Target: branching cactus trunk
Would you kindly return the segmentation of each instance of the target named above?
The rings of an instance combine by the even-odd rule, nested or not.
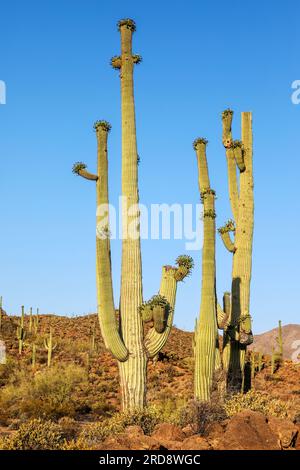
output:
[[[253,340],[251,327],[250,304],[250,288],[252,265],[252,248],[254,217],[253,179],[252,156],[252,116],[250,112],[242,112],[242,141],[233,141],[231,127],[233,114],[232,110],[225,110],[222,115],[223,129],[223,143],[226,150],[227,165],[228,169],[229,195],[234,221],[230,221],[223,227],[219,229],[224,245],[233,256],[232,272],[231,305],[230,317],[224,332],[223,364],[227,372],[228,384],[229,388],[239,388],[243,378],[245,363],[246,348]],[[239,175],[239,185],[238,182],[237,171]],[[230,234],[234,235],[233,240]]]
[[[210,399],[213,377],[216,367],[216,358],[220,367],[219,355],[217,354],[218,346],[217,313],[215,287],[216,280],[215,259],[215,192],[210,188],[210,184],[206,156],[206,147],[207,141],[204,139],[197,139],[194,143],[194,147],[197,155],[199,182],[199,188],[204,207],[203,217],[204,227],[204,234],[202,254],[202,279],[201,296],[200,315],[196,325],[194,336],[194,353],[195,361],[194,384],[194,395],[196,400],[207,401]]]
[[[173,320],[177,283],[189,274],[193,266],[192,260],[186,256],[178,257],[176,267],[164,267],[159,295],[153,297],[150,302],[143,303],[142,288],[142,273],[140,239],[140,222],[138,182],[138,161],[136,135],[133,76],[134,65],[141,61],[140,57],[132,53],[132,35],[135,30],[134,20],[126,19],[119,21],[118,26],[121,36],[121,56],[112,58],[111,65],[120,71],[121,87],[122,134],[122,255],[119,323],[116,318],[113,291],[110,245],[109,213],[107,139],[111,126],[105,121],[97,121],[95,125],[98,145],[98,167],[97,174],[93,174],[86,170],[86,165],[80,162],[74,165],[73,172],[85,178],[96,182],[97,198],[96,276],[97,280],[98,314],[101,331],[106,346],[118,361],[122,395],[122,406],[125,411],[144,408],[146,401],[146,372],[148,359],[155,356],[165,345],[171,328]],[[145,336],[144,323],[149,320],[146,313],[150,316],[153,325]]]

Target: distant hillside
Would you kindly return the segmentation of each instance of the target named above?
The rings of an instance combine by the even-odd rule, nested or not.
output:
[[[299,358],[298,361],[300,362],[300,324],[289,324],[282,327],[283,343],[283,351],[285,359],[292,359],[293,354],[294,355],[293,359],[295,363],[295,357],[298,350],[299,354]],[[278,327],[266,332],[259,335],[255,335],[253,345],[250,347],[256,351],[260,351],[265,354],[272,354],[272,347],[277,347],[276,339],[278,335]]]

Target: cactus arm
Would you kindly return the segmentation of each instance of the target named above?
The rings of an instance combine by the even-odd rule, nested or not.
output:
[[[164,266],[162,269],[162,273],[160,289],[159,294],[166,298],[171,308],[170,309],[167,321],[166,327],[163,333],[157,333],[154,327],[150,328],[144,340],[144,344],[148,358],[154,358],[162,349],[166,343],[170,333],[173,323],[175,305],[177,288],[177,282],[174,275],[176,270],[177,269],[169,266]]]
[[[234,253],[236,250],[234,243],[231,238],[229,232],[220,232],[220,235],[223,243],[225,247],[229,252]]]
[[[73,173],[84,178],[89,180],[96,181],[98,180],[98,176],[94,174],[89,172],[86,168],[87,168],[85,164],[81,162],[78,162],[73,165],[73,170],[72,168]]]
[[[223,142],[226,152],[227,168],[228,174],[229,196],[232,212],[233,216],[236,222],[238,219],[238,214],[239,194],[237,177],[236,164],[233,145],[232,134],[231,128],[232,122],[233,112],[230,110],[225,110],[222,114],[222,119],[223,133],[222,138]]]
[[[96,175],[84,170],[80,170],[79,173],[80,176],[86,179],[94,181],[97,181],[98,179],[97,175]]]
[[[231,296],[230,292],[224,292],[223,297],[223,309],[218,302],[217,306],[217,317],[218,327],[221,329],[226,329],[230,321],[231,309]]]
[[[109,230],[109,215],[108,174],[107,141],[110,125],[104,121],[98,121],[95,126],[97,140],[98,168],[98,179],[96,185],[97,200],[96,263],[96,273],[98,306],[98,315],[101,332],[106,346],[111,352],[115,358],[121,361],[125,361],[128,356],[128,351],[120,335],[116,319],[113,292],[110,243]],[[99,210],[102,206],[106,210],[102,212]]]
[[[246,171],[245,170],[245,165],[244,156],[243,145],[241,141],[237,140],[233,142],[233,149],[234,157],[236,164],[238,167],[240,172]]]

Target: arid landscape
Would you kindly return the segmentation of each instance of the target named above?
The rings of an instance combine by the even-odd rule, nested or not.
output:
[[[243,395],[228,395],[223,402],[219,400],[217,391],[210,404],[197,405],[193,400],[193,376],[192,333],[182,331],[174,327],[166,346],[157,359],[148,364],[148,408],[132,415],[120,412],[120,396],[117,363],[105,349],[100,333],[96,315],[71,318],[52,315],[40,315],[37,333],[33,331],[25,338],[21,356],[19,354],[16,333],[19,317],[3,315],[1,333],[6,346],[7,364],[1,365],[0,386],[0,443],[2,449],[141,449],[186,449],[300,449],[300,363],[294,364],[287,357],[272,375],[270,356],[264,356],[262,370],[256,370],[251,391]],[[258,351],[263,337],[266,350],[272,350],[274,335],[272,331],[254,338],[254,348]],[[54,349],[50,367],[47,366],[47,351],[43,342],[49,335],[50,326],[53,332]],[[298,325],[283,326],[283,337],[297,337]],[[32,344],[36,344],[36,364],[32,366]],[[25,316],[25,329],[29,331],[30,317]]]

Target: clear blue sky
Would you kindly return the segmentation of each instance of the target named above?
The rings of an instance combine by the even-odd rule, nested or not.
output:
[[[1,1],[0,56],[0,78],[7,84],[7,104],[0,106],[0,212],[1,216],[0,271],[0,291],[8,311],[16,314],[20,305],[40,307],[41,312],[54,312],[58,314],[80,314],[94,311],[96,304],[95,273],[95,194],[93,184],[75,177],[71,172],[72,162],[84,160],[94,170],[96,159],[96,142],[92,127],[95,119],[108,119],[113,127],[109,138],[111,202],[116,202],[120,191],[120,98],[118,74],[109,66],[109,59],[120,51],[116,21],[124,17],[132,17],[137,24],[133,50],[143,56],[143,63],[136,69],[135,80],[141,202],[194,203],[199,200],[195,157],[191,142],[198,136],[205,136],[209,139],[208,154],[212,186],[218,191],[217,212],[219,225],[230,217],[225,156],[221,141],[221,111],[229,106],[235,110],[235,137],[239,138],[239,113],[252,110],[254,123],[255,213],[255,230],[251,311],[254,318],[254,331],[259,332],[274,327],[280,318],[285,323],[299,323],[299,278],[300,272],[299,237],[300,107],[291,103],[291,82],[300,78],[299,57],[300,32],[299,25],[300,6],[298,1],[275,2],[270,0],[234,1],[139,1],[61,0],[27,1]],[[170,263],[185,249],[182,241],[148,241],[143,243],[144,295],[149,297],[158,290],[161,265]],[[193,276],[179,287],[175,324],[191,330],[200,305],[201,252],[194,252],[196,266]],[[230,287],[231,257],[217,241],[217,271],[219,295]],[[120,243],[112,242],[116,300],[119,292]]]

